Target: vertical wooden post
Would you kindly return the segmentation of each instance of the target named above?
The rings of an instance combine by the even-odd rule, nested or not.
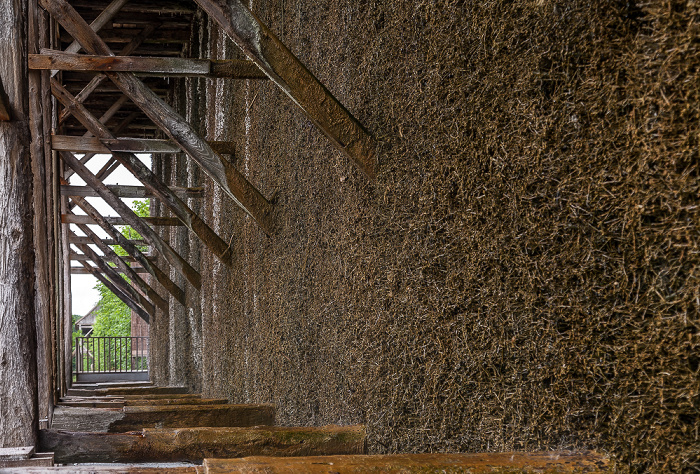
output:
[[[27,29],[28,17],[26,1],[0,0],[0,63],[0,80],[4,85],[11,121],[0,122],[0,222],[0,398],[0,447],[36,445],[38,431],[36,337],[34,290],[34,269],[32,196],[33,180],[31,168],[27,60]]]

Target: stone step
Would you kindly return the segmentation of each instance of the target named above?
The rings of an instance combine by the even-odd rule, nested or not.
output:
[[[369,472],[380,472],[385,474],[400,473],[404,474],[433,472],[482,474],[499,472],[504,473],[612,473],[613,469],[607,458],[595,453],[581,453],[556,452],[550,453],[419,454],[336,456],[313,456],[284,458],[272,457],[253,457],[238,459],[204,459],[205,474],[241,473],[252,474],[267,474],[301,472],[309,474],[351,474]]]
[[[109,432],[114,433],[140,430],[144,428],[224,427],[243,427],[274,424],[275,412],[274,406],[269,404],[246,405],[222,404],[220,405],[185,405],[125,406],[121,408],[91,408],[62,406],[56,407],[51,428],[57,430],[97,432]]]
[[[271,456],[304,456],[342,454],[360,454],[365,452],[365,430],[363,426],[340,427],[334,426],[306,428],[268,427],[257,426],[248,428],[207,428],[145,429],[139,432],[119,433],[72,432],[53,430],[40,430],[40,446],[42,450],[49,450],[54,452],[57,463],[90,463],[182,462],[200,463],[206,458],[229,458],[260,455]]]
[[[84,397],[97,396],[122,395],[152,395],[175,394],[187,394],[189,390],[185,387],[162,387],[147,386],[143,387],[118,387],[87,389],[78,389],[74,388],[68,389],[66,395],[71,396],[80,396]]]

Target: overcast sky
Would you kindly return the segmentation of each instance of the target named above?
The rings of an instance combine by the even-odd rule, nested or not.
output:
[[[97,282],[96,278],[91,275],[71,275],[72,303],[72,314],[83,316],[92,309],[98,300],[99,294],[94,288]],[[142,185],[128,170],[121,166],[105,180],[105,184]],[[90,197],[86,199],[104,216],[119,216],[116,212],[99,197]],[[109,155],[96,155],[86,165],[93,173],[97,173],[108,160]],[[75,174],[69,179],[70,185],[85,185],[84,181]],[[99,236],[104,238],[108,235],[96,224],[89,227]],[[150,169],[151,161],[150,155],[137,155]],[[70,229],[78,235],[85,235],[72,223]],[[76,207],[72,210],[76,214],[85,214],[82,210]],[[130,207],[135,199],[122,199]],[[99,254],[103,253],[94,245],[89,246]],[[77,266],[79,262],[73,262],[73,266]],[[78,251],[75,247],[71,247],[73,251]]]

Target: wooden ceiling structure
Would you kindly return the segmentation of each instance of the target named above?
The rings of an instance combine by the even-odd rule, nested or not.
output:
[[[66,248],[64,259],[79,262],[82,268],[73,272],[92,273],[147,322],[157,308],[167,312],[169,303],[143,277],[149,273],[153,284],[161,285],[179,304],[186,304],[185,291],[138,246],[146,244],[186,278],[187,283],[199,291],[202,277],[190,263],[158,235],[153,226],[184,225],[223,263],[231,265],[231,253],[228,244],[186,204],[186,197],[202,196],[202,189],[169,187],[134,155],[138,153],[185,153],[270,236],[274,234],[272,204],[222,154],[230,152],[231,144],[205,141],[166,101],[170,86],[169,77],[196,76],[227,80],[270,79],[279,87],[370,180],[375,179],[375,142],[363,127],[240,0],[156,0],[140,1],[38,0],[36,39],[28,58],[29,70],[41,71],[41,117],[32,117],[44,125],[33,130],[43,130],[43,141],[57,166],[63,203],[60,211]],[[200,8],[248,55],[248,61],[183,58],[190,36],[191,23]],[[121,200],[127,197],[151,197],[159,199],[172,213],[175,218],[140,218]],[[120,166],[127,168],[143,186],[107,186],[103,181]],[[103,216],[84,198],[99,195],[119,216]],[[97,154],[111,155],[107,163],[95,174],[85,165]],[[141,241],[129,241],[115,226],[127,223],[143,237]],[[74,173],[83,179],[87,186],[71,186],[67,180]],[[88,225],[98,225],[110,238],[100,238]],[[110,246],[119,244],[129,256],[119,257]],[[84,236],[70,232],[69,225],[76,225]],[[72,212],[77,207],[86,215],[77,215]]]

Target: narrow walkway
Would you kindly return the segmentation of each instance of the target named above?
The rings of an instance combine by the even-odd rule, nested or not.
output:
[[[75,384],[56,408],[51,430],[41,430],[39,451],[53,453],[55,462],[64,465],[50,468],[25,468],[22,472],[125,473],[288,473],[295,472],[318,473],[401,472],[468,472],[473,473],[516,472],[613,472],[607,460],[594,453],[409,454],[391,455],[366,455],[366,435],[364,426],[288,427],[275,426],[275,407],[269,404],[232,404],[222,398],[204,398],[199,394],[191,394],[183,387],[155,387],[148,383]]]

